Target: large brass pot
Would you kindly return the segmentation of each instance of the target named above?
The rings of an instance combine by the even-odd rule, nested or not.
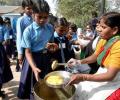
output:
[[[75,100],[73,99],[74,97],[75,91],[76,89],[74,85],[71,85],[70,87],[70,85],[66,87],[62,88],[54,88],[47,86],[45,82],[43,81],[45,80],[42,80],[38,82],[34,85],[33,93],[34,91],[34,96],[35,100]]]

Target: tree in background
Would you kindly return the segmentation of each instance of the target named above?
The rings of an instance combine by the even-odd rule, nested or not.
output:
[[[72,22],[76,23],[79,27],[84,27],[88,21],[89,21],[92,16],[91,12],[96,11],[98,14],[100,10],[100,1],[98,0],[57,0],[57,13],[65,17]]]

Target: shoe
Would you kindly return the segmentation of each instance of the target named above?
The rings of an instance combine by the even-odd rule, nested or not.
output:
[[[5,96],[4,91],[0,91],[0,97],[5,98]]]

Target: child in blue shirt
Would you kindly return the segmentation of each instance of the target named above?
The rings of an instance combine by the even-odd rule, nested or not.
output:
[[[68,61],[70,58],[74,58],[74,53],[72,49],[71,51],[71,45],[68,38],[67,39],[66,34],[68,31],[68,25],[69,25],[66,19],[67,18],[58,18],[56,22],[55,21],[55,26],[54,39],[54,43],[56,43],[57,44],[59,48],[53,53],[52,54],[52,60],[56,60],[60,63],[64,63]],[[59,70],[64,70],[64,66],[59,66]]]
[[[8,58],[7,57],[6,52],[4,48],[5,45],[7,45],[9,37],[9,33],[4,24],[2,17],[0,17],[0,97],[4,97],[5,96],[1,90],[3,83],[5,83],[13,79],[13,77],[10,67],[10,63]]]
[[[26,27],[30,25],[33,21],[32,16],[32,3],[33,5],[32,0],[23,0],[22,3],[22,7],[24,11],[23,17],[22,15],[19,19],[18,17],[16,29],[17,33],[17,41],[16,42],[18,55],[18,59],[17,63],[16,70],[19,70],[19,64],[22,64],[22,62],[24,58],[24,51],[20,44],[21,44],[23,33]]]
[[[47,2],[43,0],[34,0],[33,3],[32,9],[33,11],[33,17],[34,21],[31,25],[26,28],[23,34],[21,45],[24,49],[25,47],[25,58],[23,63],[21,75],[19,87],[18,93],[18,97],[21,99],[31,99],[31,93],[33,85],[40,79],[38,78],[44,78],[45,75],[50,72],[51,67],[49,61],[50,63],[50,57],[48,51],[50,52],[51,51],[47,49],[51,47],[51,46],[55,47],[57,45],[54,43],[48,43],[53,41],[53,36],[54,30],[52,26],[53,25],[48,24],[47,21],[49,14],[49,6]]]

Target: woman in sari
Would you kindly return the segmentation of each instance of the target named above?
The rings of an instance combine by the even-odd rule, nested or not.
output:
[[[119,90],[120,86],[120,13],[114,12],[110,12],[105,14],[101,17],[100,22],[98,29],[101,39],[97,45],[97,47],[94,53],[90,56],[84,59],[80,60],[73,59],[73,58],[68,61],[68,67],[70,67],[74,66],[78,64],[85,64],[85,63],[89,64],[94,62],[97,61],[97,63],[101,66],[97,72],[98,73],[92,74],[75,74],[71,76],[71,81],[70,79],[69,84],[78,84],[77,87],[76,96],[76,100],[118,100],[120,99],[120,94]],[[112,98],[113,98],[114,96],[114,99],[109,99]]]

